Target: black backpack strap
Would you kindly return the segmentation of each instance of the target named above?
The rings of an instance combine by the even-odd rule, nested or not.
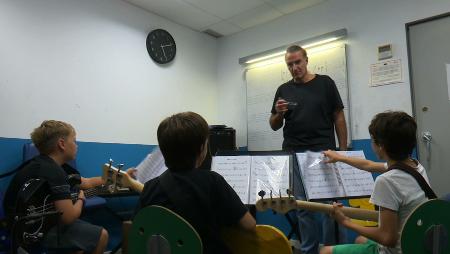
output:
[[[425,193],[428,199],[435,199],[438,197],[437,196],[426,181],[425,179],[417,170],[410,166],[404,163],[398,162],[392,165],[387,169],[388,171],[392,169],[398,169],[403,171],[409,174],[413,177],[414,177],[417,182]]]
[[[0,174],[0,179],[6,177],[10,176],[10,175],[14,174],[22,169],[31,162],[32,159],[31,159],[29,160],[28,160],[22,163],[20,166],[13,170],[2,174]]]

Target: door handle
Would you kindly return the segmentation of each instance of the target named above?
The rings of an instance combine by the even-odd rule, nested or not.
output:
[[[431,149],[432,135],[430,131],[425,131],[423,132],[422,133],[422,141],[425,142],[426,146],[427,154],[426,158],[428,165],[428,170],[432,169],[431,168],[431,164],[430,166],[431,160]]]

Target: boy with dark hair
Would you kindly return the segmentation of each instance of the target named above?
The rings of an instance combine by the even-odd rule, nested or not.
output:
[[[168,170],[158,177],[147,182],[141,195],[137,210],[150,205],[158,205],[163,206],[179,214],[191,224],[199,234],[203,242],[204,253],[230,253],[221,239],[220,232],[225,227],[237,224],[243,229],[250,231],[255,230],[256,222],[238,196],[221,175],[209,170],[203,170],[197,169],[206,157],[209,132],[207,122],[198,114],[191,112],[185,112],[176,114],[163,120],[160,124],[157,131],[158,142]]]
[[[402,253],[400,245],[400,236],[406,220],[416,207],[429,199],[418,182],[412,175],[402,169],[406,167],[417,172],[429,183],[425,169],[418,161],[410,157],[416,145],[416,135],[417,125],[413,118],[404,112],[386,112],[375,115],[369,127],[372,143],[372,149],[380,159],[385,160],[388,164],[374,162],[368,160],[351,158],[343,156],[331,151],[324,152],[331,162],[341,161],[362,169],[373,172],[385,172],[376,178],[375,186],[369,202],[379,206],[379,224],[377,228],[365,227],[354,223],[341,212],[341,204],[334,204],[333,216],[338,222],[362,235],[356,239],[356,244],[326,246],[321,249],[321,254],[359,253],[369,254],[374,253]]]
[[[50,198],[56,209],[62,213],[60,217],[61,225],[54,226],[44,237],[42,243],[44,247],[52,249],[71,250],[76,250],[76,253],[103,253],[108,241],[108,234],[106,230],[100,227],[79,220],[85,200],[83,191],[79,192],[76,202],[72,201],[68,176],[64,168],[66,163],[75,159],[77,151],[76,137],[76,133],[73,127],[69,124],[64,122],[52,120],[45,121],[31,133],[31,139],[39,151],[40,154],[24,164],[11,181],[6,193],[4,202],[7,214],[9,216],[14,213],[18,192],[27,181],[38,178],[46,181],[49,184]],[[80,188],[83,189],[102,184],[101,178],[81,178]]]

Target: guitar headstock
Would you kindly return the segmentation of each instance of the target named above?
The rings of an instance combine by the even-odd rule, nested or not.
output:
[[[278,213],[285,214],[294,209],[297,209],[297,205],[296,200],[294,196],[290,196],[286,197],[280,197],[262,198],[256,202],[256,209],[259,211],[264,211],[268,209],[272,209]]]
[[[103,170],[102,178],[105,183],[109,186],[110,190],[110,192],[114,192],[121,189],[125,188],[129,188],[132,187],[132,182],[135,181],[131,178],[132,177],[125,172],[127,171],[123,171],[118,168],[114,167],[111,162],[109,163],[104,163],[102,172]]]

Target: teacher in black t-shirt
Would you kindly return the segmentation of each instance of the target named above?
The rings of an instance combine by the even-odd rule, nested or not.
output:
[[[340,150],[347,150],[347,131],[342,101],[334,81],[329,76],[310,73],[307,69],[308,59],[306,51],[299,46],[294,45],[287,48],[285,56],[285,61],[293,79],[283,84],[277,89],[272,106],[271,114],[269,122],[272,129],[276,131],[284,125],[283,132],[284,139],[282,149],[299,152],[310,151],[321,151],[336,148],[334,129],[336,132]],[[313,213],[303,210],[298,210],[298,216],[301,235],[302,239],[301,248],[303,254],[318,254],[319,235]],[[328,225],[323,228],[324,244],[329,245],[335,243],[333,223],[329,221],[329,217],[325,215],[322,225]],[[301,185],[298,169],[294,173],[294,190],[297,198],[305,200],[305,194]]]

